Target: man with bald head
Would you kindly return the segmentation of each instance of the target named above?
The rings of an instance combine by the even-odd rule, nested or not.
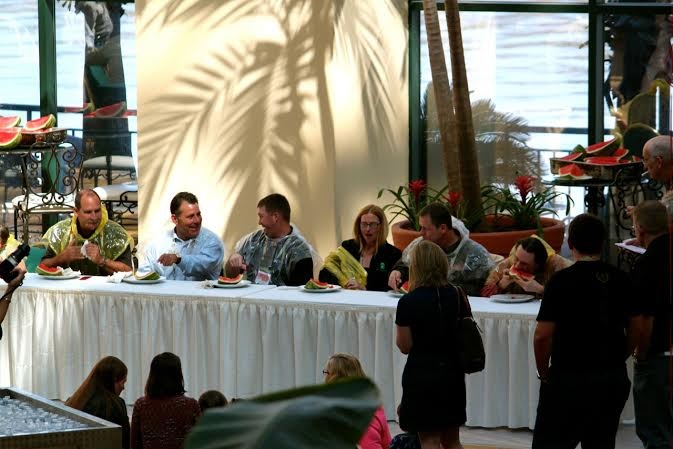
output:
[[[643,148],[643,162],[648,173],[651,178],[666,185],[668,191],[673,177],[673,139],[669,136],[657,136],[647,141]]]
[[[133,239],[119,224],[108,220],[107,212],[101,204],[99,196],[91,188],[79,191],[75,198],[75,205],[73,217],[60,221],[48,229],[43,238],[47,251],[41,262],[50,267],[67,267],[86,275],[106,275],[120,271],[131,271],[131,253],[133,246]]]

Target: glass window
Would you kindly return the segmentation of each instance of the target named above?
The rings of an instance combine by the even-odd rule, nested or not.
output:
[[[641,156],[643,144],[650,138],[670,131],[671,103],[671,57],[670,50],[671,28],[667,16],[657,15],[637,15],[611,14],[605,18],[605,52],[606,56],[603,111],[606,128],[619,131],[624,137],[624,146],[637,155]]]
[[[72,130],[74,144],[85,152],[84,186],[123,182],[135,179],[135,170],[137,158],[137,101],[135,51],[135,7],[134,3],[95,1],[57,2],[56,15],[57,45],[56,49],[59,116],[59,126],[66,127]]]
[[[0,0],[0,34],[5,39],[1,50],[2,70],[0,70],[0,116],[20,116],[22,123],[39,116],[40,84],[39,85],[38,13],[37,2],[6,0]],[[5,155],[0,160],[0,198],[2,202],[2,216],[4,224],[11,224],[11,214],[6,213],[11,209],[11,199],[21,194],[21,178],[20,161],[18,157]]]
[[[477,140],[482,183],[511,183],[517,171],[522,174],[541,175],[548,174],[548,159],[557,150],[570,150],[578,143],[586,144],[588,55],[586,43],[587,29],[587,16],[580,14],[559,14],[475,12],[462,12],[461,17],[466,65]],[[443,184],[444,175],[441,164],[435,163],[441,156],[425,30],[423,19],[421,25],[421,88],[422,110],[427,112],[427,132],[428,178],[431,184]],[[440,21],[443,36],[447,36],[446,23],[441,14]],[[448,69],[450,73],[450,57],[446,41],[444,47]]]

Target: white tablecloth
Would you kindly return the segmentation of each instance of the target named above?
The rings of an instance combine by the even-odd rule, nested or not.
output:
[[[199,283],[168,281],[151,285],[111,284],[99,279],[53,281],[30,275],[16,293],[3,327],[5,334],[0,343],[0,386],[13,385],[46,397],[66,399],[84,379],[97,360],[106,355],[118,355],[129,367],[128,382],[123,397],[130,403],[142,395],[151,359],[160,352],[171,351],[181,356],[187,394],[197,397],[206,389],[218,389],[229,397],[247,397],[284,388],[322,382],[322,369],[327,358],[334,352],[348,352],[357,356],[380,388],[387,416],[393,420],[401,395],[401,377],[405,359],[394,345],[396,298],[385,293],[340,291],[335,293],[309,294],[294,288],[255,286],[237,289],[206,289]],[[533,427],[539,384],[535,374],[532,339],[539,302],[516,304],[497,304],[482,298],[470,298],[474,314],[484,332],[487,360],[485,372],[467,376],[468,425],[488,427]]]

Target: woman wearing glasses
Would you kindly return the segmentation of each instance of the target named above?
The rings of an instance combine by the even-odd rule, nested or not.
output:
[[[354,238],[343,241],[340,247],[328,255],[319,276],[320,281],[338,284],[347,289],[353,289],[383,291],[388,290],[388,277],[392,268],[401,256],[400,250],[386,242],[388,231],[388,222],[382,209],[375,205],[367,205],[361,209],[355,220],[353,230]]]

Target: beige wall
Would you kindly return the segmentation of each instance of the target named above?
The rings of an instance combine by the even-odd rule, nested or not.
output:
[[[140,240],[147,240],[169,219],[169,201],[176,192],[187,189],[199,197],[205,225],[221,235],[230,251],[241,236],[256,228],[256,201],[272,191],[286,194],[293,208],[292,220],[324,257],[342,238],[349,238],[353,219],[360,206],[376,200],[377,189],[396,185],[406,180],[408,165],[407,13],[405,0],[278,0],[137,0],[137,35],[139,135]]]

